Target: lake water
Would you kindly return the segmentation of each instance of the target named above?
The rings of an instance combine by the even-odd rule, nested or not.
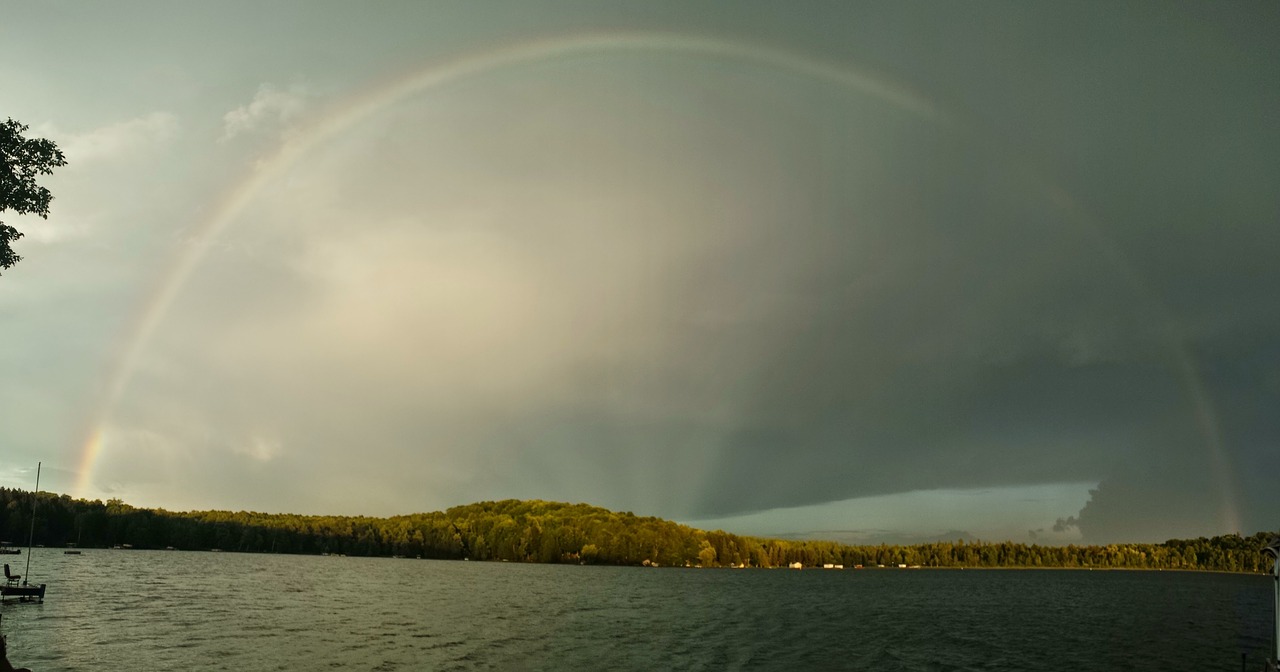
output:
[[[1239,670],[1245,651],[1254,670],[1271,646],[1272,582],[1265,576],[1170,572],[983,570],[702,570],[559,566],[417,560],[88,549],[76,557],[54,549],[34,549],[32,577],[49,585],[45,603],[0,606],[12,662],[39,672],[121,670],[466,670],[735,670]],[[21,572],[27,556],[6,557]]]

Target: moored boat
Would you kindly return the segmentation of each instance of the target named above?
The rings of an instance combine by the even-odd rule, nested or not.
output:
[[[24,584],[12,584],[8,582],[0,586],[0,602],[6,601],[10,598],[15,598],[19,601],[24,602],[43,602],[46,589],[46,584],[41,584],[37,586]]]
[[[46,586],[42,584],[38,586],[33,586],[22,580],[22,575],[13,574],[8,563],[3,565],[5,581],[0,587],[0,603],[13,596],[21,601],[43,601]]]
[[[43,601],[46,589],[46,584],[33,585],[22,575],[12,573],[10,566],[6,563],[3,568],[5,581],[0,587],[0,603],[5,601],[11,596],[23,602]],[[41,464],[37,464],[36,490],[32,493],[31,514],[31,526],[29,530],[28,549],[25,574],[30,574],[31,552],[35,526],[35,511],[39,490],[39,483]]]

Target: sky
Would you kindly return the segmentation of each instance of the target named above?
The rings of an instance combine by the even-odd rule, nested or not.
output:
[[[582,502],[742,533],[874,543],[964,538],[1044,543],[1145,541],[1280,529],[1280,123],[1280,4],[1258,3],[582,2],[308,2],[6,2],[0,33],[0,112],[61,146],[69,163],[41,182],[55,194],[48,219],[0,213],[26,235],[15,247],[24,260],[0,276],[0,486],[40,489],[149,507],[386,516],[511,497]]]

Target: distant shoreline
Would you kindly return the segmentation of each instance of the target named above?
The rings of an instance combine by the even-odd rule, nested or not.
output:
[[[784,566],[706,566],[621,564],[581,563],[545,563],[521,561],[513,563],[505,559],[439,558],[421,558],[400,556],[305,553],[286,553],[278,552],[274,555],[288,555],[310,557],[322,557],[399,560],[428,560],[458,562],[466,561],[490,564],[549,564],[570,567],[624,567],[636,569],[724,570],[729,571],[753,570],[843,573],[853,572],[896,573],[923,571],[1069,571],[1128,572],[1196,573],[1223,574],[1247,576],[1268,576],[1270,571],[1251,571],[1193,568],[1132,567],[1018,566],[972,566],[858,567],[826,568],[818,565],[795,568]],[[81,547],[74,550],[94,551],[151,552],[206,552],[256,555],[273,554],[268,551],[248,551],[213,549],[178,549]],[[49,553],[64,550],[59,548],[48,548]]]
[[[36,542],[49,547],[164,549],[319,555],[373,556],[563,564],[785,568],[798,563],[805,569],[822,569],[825,564],[868,570],[937,569],[1032,569],[1210,571],[1229,573],[1264,573],[1272,566],[1261,553],[1270,533],[1129,544],[1045,546],[1010,542],[941,541],[909,545],[852,545],[822,540],[770,539],[697,529],[671,521],[580,504],[534,500],[507,500],[456,506],[443,511],[378,518],[362,516],[312,516],[220,511],[174,512],[133,507],[116,498],[103,503],[42,492],[38,497]],[[31,493],[0,487],[0,539],[24,538],[30,525]]]

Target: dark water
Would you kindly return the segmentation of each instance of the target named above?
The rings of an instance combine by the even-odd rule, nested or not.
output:
[[[1272,586],[1269,577],[1168,572],[913,570],[704,570],[586,567],[217,553],[87,550],[80,556],[64,556],[59,549],[36,549],[31,576],[50,585],[45,604],[0,606],[12,661],[40,672],[67,670],[433,670],[437,669],[654,670],[1239,670],[1243,651],[1260,664],[1271,644]]]

